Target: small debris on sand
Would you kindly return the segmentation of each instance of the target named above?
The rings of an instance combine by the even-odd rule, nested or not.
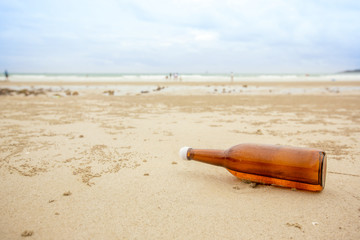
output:
[[[172,162],[173,166],[174,165],[178,163],[175,161]]]
[[[152,91],[159,91],[165,88],[166,87],[158,86],[157,88]]]
[[[39,89],[29,90],[28,89],[16,90],[5,88],[1,88],[0,91],[0,95],[10,95],[10,97],[14,93],[19,95],[20,94],[24,94],[26,96],[32,95],[36,96],[40,94],[45,94],[45,91],[43,89]]]
[[[54,200],[49,200],[48,203],[52,203],[56,201]]]
[[[63,193],[63,196],[70,196],[72,193],[70,191],[66,191],[68,192]]]
[[[149,173],[144,173],[144,176],[149,176]]]
[[[66,90],[65,93],[67,96],[77,96],[80,94],[76,91],[73,91],[73,92],[69,90]]]
[[[108,94],[109,96],[113,96],[114,94],[114,90],[108,90],[103,92],[104,94]]]
[[[34,232],[29,230],[25,230],[21,235],[23,237],[28,237],[33,235],[34,233]]]
[[[287,226],[291,227],[295,227],[301,230],[302,230],[302,226],[300,224],[296,223],[286,223]]]

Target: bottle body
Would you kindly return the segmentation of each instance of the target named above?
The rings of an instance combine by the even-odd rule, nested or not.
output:
[[[189,148],[186,154],[187,160],[195,160],[214,165],[225,167],[234,175],[239,178],[261,183],[278,185],[288,187],[313,191],[322,191],[325,185],[326,175],[326,155],[323,151],[316,149],[291,147],[287,146],[263,145],[249,144],[239,144],[227,150],[217,150],[195,149]]]

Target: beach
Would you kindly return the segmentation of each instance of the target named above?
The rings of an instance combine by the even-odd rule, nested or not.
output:
[[[0,157],[0,212],[0,239],[290,239],[360,239],[360,81],[311,81],[281,82],[273,81],[251,82],[166,82],[162,81],[132,82],[0,82],[0,128],[1,132]],[[327,154],[328,164],[325,190],[318,193],[265,185],[255,185],[239,180],[223,168],[192,161],[185,161],[179,158],[179,149],[184,146],[196,148],[225,149],[241,143],[274,144],[323,149]]]

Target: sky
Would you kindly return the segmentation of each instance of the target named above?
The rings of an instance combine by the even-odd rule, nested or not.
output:
[[[21,73],[166,73],[170,72],[189,73],[328,73],[360,68],[360,0],[354,0],[270,0],[148,0],[0,0],[0,69]]]

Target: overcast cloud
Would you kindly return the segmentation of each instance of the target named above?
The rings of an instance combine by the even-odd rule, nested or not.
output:
[[[64,0],[60,1],[42,0],[0,0],[0,67],[13,72],[48,72],[61,73],[65,72],[86,73],[164,73],[168,72],[197,73],[209,72],[214,73],[330,73],[348,69],[360,68],[360,1],[292,1],[286,0],[258,1],[224,0],[220,1],[202,0],[157,1],[141,0],[120,1],[110,0]]]

